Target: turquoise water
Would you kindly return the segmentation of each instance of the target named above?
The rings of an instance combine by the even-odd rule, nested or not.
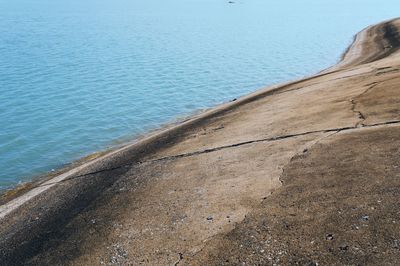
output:
[[[234,5],[225,0],[58,0],[0,0],[0,188],[9,187],[95,151],[114,145],[117,141],[126,140],[194,111],[221,103],[245,94],[267,85],[312,74],[335,63],[344,49],[351,43],[353,34],[370,24],[396,16],[396,1],[355,0],[340,1],[336,0],[273,1],[265,0],[235,0]]]

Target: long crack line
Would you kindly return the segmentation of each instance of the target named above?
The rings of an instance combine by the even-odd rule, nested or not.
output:
[[[374,124],[357,126],[336,128],[320,130],[311,131],[300,133],[279,136],[261,139],[246,141],[229,145],[222,146],[203,150],[192,152],[169,156],[159,158],[150,160],[144,161],[131,162],[114,167],[110,168],[107,168],[92,172],[70,177],[58,182],[49,183],[38,185],[37,187],[47,186],[65,182],[70,180],[89,176],[105,172],[113,171],[119,169],[123,168],[132,167],[139,165],[156,162],[171,160],[199,155],[213,152],[218,151],[225,149],[232,148],[255,143],[276,141],[313,134],[334,132],[334,134],[342,131],[357,130],[363,128],[368,128],[389,125],[396,124],[400,123],[400,120],[393,120]]]

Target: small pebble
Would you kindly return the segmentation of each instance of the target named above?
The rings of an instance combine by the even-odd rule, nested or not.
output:
[[[359,230],[359,226],[358,226],[354,224],[351,226],[353,230]]]
[[[334,239],[333,234],[327,234],[326,236],[326,240],[333,240]]]
[[[400,249],[400,240],[394,240],[393,247],[393,248],[398,249]]]
[[[363,215],[361,218],[362,221],[368,221],[369,220],[369,216],[367,215]]]

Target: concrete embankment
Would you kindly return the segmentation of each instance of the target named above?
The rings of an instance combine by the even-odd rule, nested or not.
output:
[[[367,28],[357,35],[354,42],[337,65],[312,77],[262,90],[204,113],[181,124],[101,157],[37,185],[26,193],[3,204],[0,208],[0,265],[56,265],[60,264],[85,265],[111,264],[126,265],[246,265],[261,264],[304,265],[359,264],[396,265],[400,264],[400,140],[400,20],[391,20]]]

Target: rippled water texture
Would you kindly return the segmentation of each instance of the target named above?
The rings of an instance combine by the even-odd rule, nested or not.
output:
[[[311,74],[336,62],[344,49],[351,43],[353,34],[370,24],[396,16],[397,1],[346,0],[307,0],[303,1],[237,0],[232,5],[226,0],[63,0],[0,0],[0,187],[8,187],[71,161],[89,153],[113,145],[117,140],[128,139],[196,110],[209,107],[255,90],[266,85]]]

